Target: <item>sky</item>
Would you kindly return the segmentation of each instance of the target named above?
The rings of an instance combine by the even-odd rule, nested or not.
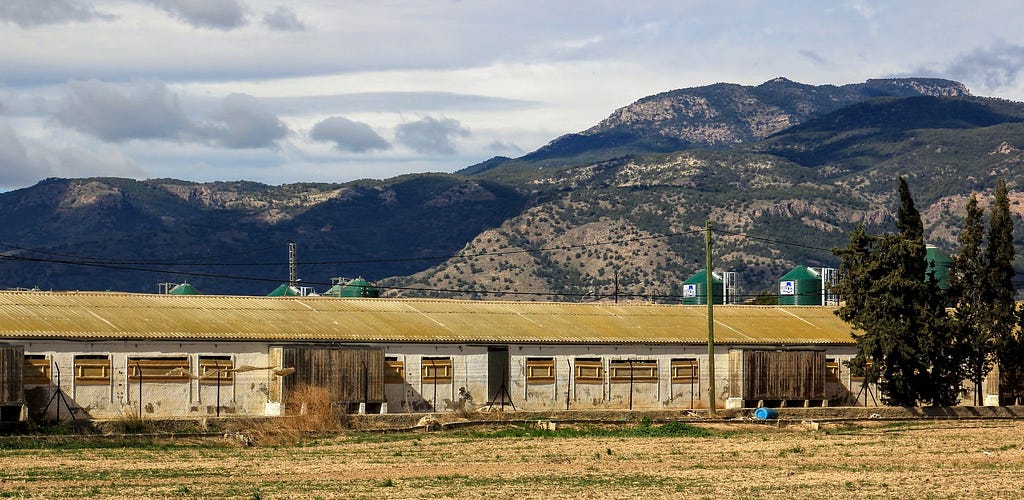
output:
[[[559,136],[587,129],[621,107],[658,92],[722,82],[756,85],[780,76],[808,84],[843,84],[888,77],[941,77],[963,82],[974,94],[1024,101],[1024,11],[1017,0],[978,0],[968,3],[939,0],[767,0],[501,1],[481,0],[0,0],[0,191],[27,187],[47,177],[172,178],[202,182],[248,180],[272,184],[384,179],[411,172],[451,172],[498,155],[516,157],[534,150]]]

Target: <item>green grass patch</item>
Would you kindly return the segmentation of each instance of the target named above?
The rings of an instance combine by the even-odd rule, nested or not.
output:
[[[142,451],[162,452],[189,449],[225,448],[229,445],[217,441],[191,442],[149,438],[122,437],[114,438],[101,438],[85,436],[62,436],[58,438],[36,437],[14,437],[0,438],[0,450],[37,450],[50,449],[73,450],[110,449],[120,449],[129,448]]]
[[[670,422],[658,425],[654,425],[645,422],[635,427],[604,427],[588,425],[580,426],[566,426],[555,430],[543,429],[530,425],[516,425],[501,429],[488,431],[470,431],[470,436],[474,438],[576,438],[599,437],[624,438],[663,438],[668,437],[691,438],[702,438],[725,437],[728,433],[712,431],[683,422]]]

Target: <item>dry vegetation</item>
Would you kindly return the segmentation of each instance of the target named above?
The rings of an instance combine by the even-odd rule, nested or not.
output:
[[[563,427],[554,431],[525,426],[453,431],[388,434],[346,433],[309,437],[284,445],[243,446],[236,440],[182,438],[140,442],[3,440],[0,444],[0,497],[189,498],[400,498],[456,497],[591,498],[664,497],[711,498],[885,498],[1024,497],[1024,422],[1015,420],[975,421],[874,422],[862,424],[824,424],[817,430],[799,423],[786,426],[746,424],[678,424],[623,427]]]

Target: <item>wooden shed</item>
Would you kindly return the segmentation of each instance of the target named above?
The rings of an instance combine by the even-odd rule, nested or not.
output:
[[[24,389],[23,385],[24,363],[24,347],[20,345],[0,344],[0,421],[5,422],[16,421],[20,419],[22,407],[24,403]]]
[[[384,386],[384,349],[372,347],[305,345],[291,345],[271,348],[270,356],[272,361],[280,366],[295,368],[294,372],[280,379],[280,402],[286,403],[290,393],[298,387],[305,385],[327,389],[332,396],[333,402],[348,412],[356,412],[360,404],[365,404],[364,411],[377,412],[385,401]]]
[[[774,349],[754,348],[752,349],[730,349],[730,393],[732,397],[742,399],[745,407],[760,406],[822,405],[827,403],[825,393],[826,361],[824,349]]]

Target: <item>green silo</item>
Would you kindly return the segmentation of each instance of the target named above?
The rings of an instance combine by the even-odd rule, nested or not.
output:
[[[377,298],[380,294],[378,288],[363,278],[359,277],[348,282],[340,291],[339,297],[350,297]]]
[[[822,281],[821,274],[805,266],[799,265],[779,279],[779,305],[822,305]]]
[[[170,290],[167,293],[171,295],[202,295],[199,291],[191,285],[187,283],[182,283],[175,286]]]
[[[938,283],[939,287],[945,290],[948,288],[948,275],[951,264],[951,260],[950,256],[941,250],[934,246],[928,244],[927,249],[926,259],[928,263],[928,273],[933,273]]]
[[[690,278],[685,281],[683,285],[683,304],[688,305],[707,305],[706,292],[707,275],[706,270],[702,269]],[[724,304],[723,282],[720,276],[712,271],[712,299],[714,304]]]
[[[297,289],[284,283],[269,293],[267,296],[272,297],[295,296],[300,296],[301,294]]]

